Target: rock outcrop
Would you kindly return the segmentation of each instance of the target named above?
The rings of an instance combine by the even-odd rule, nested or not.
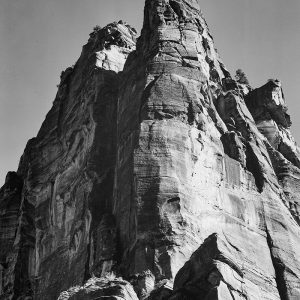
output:
[[[20,217],[24,212],[24,202],[35,208],[31,216],[34,220],[32,241],[25,254],[16,254],[14,258],[1,253],[2,275],[5,279],[2,288],[5,299],[23,299],[22,297],[35,295],[35,299],[56,299],[61,291],[77,284],[81,284],[93,273],[100,276],[114,268],[116,257],[116,235],[115,220],[112,214],[112,203],[114,172],[116,161],[116,120],[119,77],[129,53],[134,50],[136,32],[128,25],[121,22],[111,24],[102,29],[96,27],[74,67],[68,69],[61,74],[61,82],[52,108],[48,114],[36,138],[30,140],[21,159],[17,176],[23,185],[23,189],[11,189],[10,179],[3,189],[4,196],[1,201],[1,222],[0,237],[10,250],[11,244],[16,244],[21,237],[19,232],[23,227]],[[17,261],[24,269],[22,273],[11,275]],[[30,293],[26,292],[22,283],[26,278]]]
[[[300,226],[300,201],[299,197],[300,187],[300,176],[299,172],[300,164],[300,151],[290,131],[291,123],[290,117],[287,113],[287,107],[280,81],[276,80],[269,80],[267,84],[258,89],[254,90],[246,96],[245,100],[249,110],[253,117],[259,130],[267,139],[266,145],[276,174],[285,194],[286,205],[297,222]]]
[[[34,206],[28,202],[26,198],[22,197],[23,180],[14,172],[9,172],[6,177],[5,183],[0,192],[0,252],[0,299],[8,299],[6,295],[18,295],[30,296],[33,292],[28,270],[32,267],[32,262],[29,258],[34,248],[35,239],[34,232]]]
[[[92,278],[87,281],[84,286],[80,287],[80,286],[70,288],[68,291],[62,292],[58,299],[59,300],[86,300],[97,299],[126,300],[139,300],[132,286],[127,282],[121,279],[107,276],[107,278]]]
[[[143,29],[135,47],[135,30],[123,22],[113,23],[102,29],[95,28],[77,63],[62,73],[60,86],[52,108],[36,137],[28,143],[16,174],[12,172],[0,192],[0,213],[4,221],[0,223],[0,241],[8,246],[1,248],[1,299],[146,299],[150,300],[169,299],[250,299],[289,300],[300,299],[300,197],[300,152],[290,132],[290,123],[280,81],[272,80],[258,90],[234,81],[216,51],[212,37],[196,0],[146,0]]]

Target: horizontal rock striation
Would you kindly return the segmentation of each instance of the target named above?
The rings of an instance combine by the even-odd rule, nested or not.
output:
[[[291,299],[299,296],[299,261],[296,256],[299,249],[299,228],[285,205],[287,200],[273,167],[274,162],[268,151],[268,140],[260,132],[255,120],[256,116],[246,105],[245,98],[250,92],[249,87],[238,84],[230,84],[230,76],[216,53],[211,36],[196,1],[146,1],[144,27],[135,52],[129,56],[124,72],[126,76],[120,88],[121,92],[118,108],[118,155],[114,203],[114,213],[120,228],[120,238],[123,249],[123,262],[128,277],[134,274],[152,273],[156,281],[173,278],[182,265],[207,237],[215,233],[230,241],[229,245],[238,250],[242,259],[236,261],[242,271],[242,298],[259,299]],[[282,112],[273,114],[279,121],[289,123],[283,107]],[[233,290],[241,290],[236,281]],[[272,110],[274,105],[270,104],[268,109]]]
[[[244,273],[241,267],[244,258],[241,257],[239,249],[234,247],[229,240],[222,240],[217,234],[211,234],[204,242],[199,249],[194,252],[190,259],[178,273],[176,276],[174,284],[174,293],[171,299],[181,299],[185,298],[198,299],[247,299],[247,294],[243,291]]]
[[[56,99],[37,136],[28,143],[16,174],[11,172],[0,194],[0,240],[8,246],[1,248],[1,291],[3,299],[138,299],[158,300],[163,299],[294,300],[300,298],[300,218],[299,214],[300,168],[299,150],[290,132],[291,125],[280,81],[272,80],[257,90],[233,80],[217,53],[212,36],[196,0],[146,0],[143,29],[139,38],[135,44],[136,33],[126,22],[113,23],[102,29],[96,27],[75,66],[63,72]]]
[[[300,179],[299,175],[300,159],[300,151],[290,131],[291,123],[290,117],[287,112],[287,108],[281,84],[279,80],[269,80],[267,84],[258,89],[254,90],[246,96],[246,101],[247,105],[254,118],[258,129],[267,139],[266,145],[276,174],[285,194],[286,205],[299,225],[300,223],[300,209],[299,204]]]

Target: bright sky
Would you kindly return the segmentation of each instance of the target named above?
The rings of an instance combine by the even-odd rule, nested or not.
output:
[[[140,30],[142,22],[144,0],[0,0],[0,185],[2,185],[7,171],[16,169],[28,139],[35,136],[54,100],[61,71],[75,62],[79,56],[83,45],[87,42],[89,34],[95,25],[105,26],[109,22],[122,19]],[[238,68],[242,68],[248,76],[250,83],[255,87],[262,85],[270,78],[277,78],[282,80],[286,97],[293,122],[293,131],[296,138],[300,143],[300,103],[297,90],[300,86],[300,77],[298,71],[300,67],[300,0],[199,0],[201,6],[214,37],[215,43],[227,67],[233,72]]]

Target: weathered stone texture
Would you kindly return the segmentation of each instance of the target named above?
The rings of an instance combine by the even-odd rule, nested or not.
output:
[[[29,276],[30,268],[32,268],[32,262],[30,258],[34,250],[34,225],[33,223],[34,209],[33,205],[29,203],[26,197],[22,197],[23,180],[14,172],[9,172],[6,177],[5,183],[0,192],[0,280],[0,299],[8,299],[5,295],[10,295],[14,300],[23,295],[30,296],[32,293],[32,284]]]
[[[88,300],[97,299],[124,300],[139,300],[132,286],[127,282],[121,279],[117,278],[102,278],[100,279],[95,277],[90,279],[86,282],[84,286],[80,287],[79,286],[70,288],[69,290],[64,292],[59,296],[58,300]]]
[[[234,81],[220,59],[208,28],[196,0],[146,0],[142,32],[135,49],[135,31],[123,22],[113,23],[102,29],[95,28],[76,65],[62,73],[60,86],[53,106],[36,138],[28,143],[13,183],[7,183],[0,191],[0,213],[9,221],[0,224],[0,240],[14,245],[12,255],[5,246],[1,252],[1,276],[5,278],[2,290],[9,300],[14,294],[24,298],[27,294],[38,299],[129,299],[212,299],[291,300],[300,299],[300,199],[300,152],[290,132],[291,125],[280,81],[272,80],[258,90]],[[115,279],[113,273],[126,279]]]
[[[216,52],[206,24],[195,1],[162,1],[146,1],[144,26],[137,47],[137,51],[130,55],[125,68],[118,108],[118,156],[115,182],[114,213],[119,224],[125,274],[129,276],[147,271],[153,274],[157,282],[164,279],[172,279],[184,263],[208,236],[216,233],[223,240],[227,240],[230,254],[235,251],[240,255],[234,260],[241,270],[240,279],[232,282],[231,290],[243,293],[240,298],[259,299],[291,299],[299,296],[299,283],[300,267],[297,255],[300,246],[299,229],[285,205],[287,199],[279,182],[266,146],[267,140],[260,132],[245,101],[244,97],[251,92],[248,87],[238,84],[223,88],[222,83],[226,82],[229,75]],[[269,109],[273,111],[275,118],[285,126],[290,125],[286,113],[276,112],[272,100],[277,105],[282,105],[280,98],[271,93]],[[228,299],[233,298],[223,285],[222,289]],[[218,299],[216,294],[210,299]]]
[[[62,73],[58,92],[52,107],[37,136],[28,143],[20,163],[18,174],[24,184],[22,195],[20,191],[8,196],[4,185],[4,198],[1,202],[3,215],[9,210],[10,216],[9,232],[0,235],[2,239],[15,243],[19,237],[15,233],[15,227],[20,227],[19,210],[24,200],[34,207],[34,226],[33,243],[27,258],[19,257],[11,259],[4,253],[4,277],[8,278],[6,274],[11,268],[10,264],[16,264],[15,260],[24,263],[35,299],[56,299],[61,291],[75,284],[81,284],[93,273],[101,275],[104,270],[110,272],[116,258],[116,244],[113,228],[105,228],[114,223],[114,218],[111,214],[112,204],[114,169],[116,157],[116,120],[119,74],[122,70],[128,54],[135,48],[135,31],[128,25],[120,22],[111,24],[101,30],[96,28],[90,37],[89,41],[83,48],[82,54],[76,64]],[[9,279],[4,285],[4,293],[8,299],[15,297],[13,292],[21,288],[18,282]],[[21,281],[24,274],[18,274]]]

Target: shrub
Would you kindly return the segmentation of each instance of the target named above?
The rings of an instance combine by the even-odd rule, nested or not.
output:
[[[94,33],[95,32],[97,32],[101,30],[101,26],[97,25],[93,28]]]
[[[243,84],[249,85],[249,82],[247,77],[245,73],[240,69],[236,70],[235,78],[238,83]]]

